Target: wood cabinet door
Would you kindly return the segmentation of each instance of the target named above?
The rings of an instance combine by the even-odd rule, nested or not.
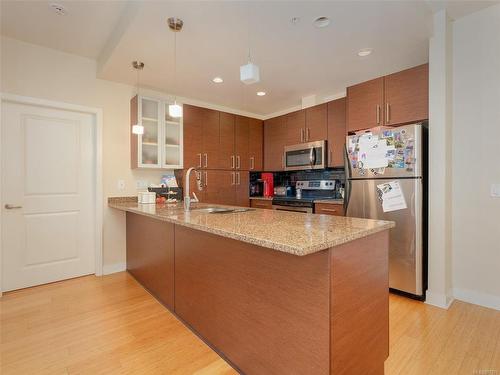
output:
[[[311,142],[325,140],[327,139],[327,104],[326,103],[305,109],[305,142]]]
[[[299,110],[286,115],[286,145],[293,145],[305,142],[305,127],[306,121],[305,110]]]
[[[346,128],[346,98],[341,98],[328,103],[328,167],[337,167],[344,166],[344,150],[346,137],[347,133]]]
[[[284,147],[286,143],[286,120],[285,116],[280,116],[264,121],[264,171],[280,171],[284,169],[284,162],[283,158],[284,152]]]
[[[202,136],[203,143],[202,168],[219,168],[219,159],[220,137],[219,112],[217,111],[203,108],[203,125],[202,132],[197,136]]]
[[[202,168],[202,157],[203,141],[202,137],[203,133],[203,123],[205,119],[205,109],[191,105],[183,104],[183,153],[184,167],[188,168],[191,167],[195,167]]]
[[[236,190],[235,205],[245,207],[249,206],[249,171],[236,171],[235,174],[236,185]]]
[[[394,125],[419,121],[428,119],[428,100],[429,82],[428,78],[429,74],[428,68],[428,64],[425,64],[399,72],[384,77],[385,95],[385,110],[384,123],[387,125]]]
[[[339,216],[344,216],[344,209],[343,205],[339,204],[323,203],[316,203],[314,209],[316,214],[321,214]]]
[[[235,148],[235,165],[237,170],[249,170],[250,165],[249,154],[249,118],[242,116],[236,116],[235,123]]]
[[[227,170],[234,169],[235,165],[235,115],[223,112],[220,112],[220,137],[219,160],[216,168],[224,169]]]
[[[272,200],[257,199],[253,199],[251,200],[250,201],[250,206],[253,208],[272,209]]]
[[[263,121],[255,119],[249,118],[249,170],[253,170],[260,171],[263,169]]]
[[[361,83],[347,88],[347,131],[355,131],[375,127],[383,124],[383,111],[384,89],[384,78],[382,77],[376,79]]]
[[[204,203],[220,204],[233,205],[235,201],[235,172],[228,170],[207,170],[203,172],[203,180],[205,192],[204,193]]]

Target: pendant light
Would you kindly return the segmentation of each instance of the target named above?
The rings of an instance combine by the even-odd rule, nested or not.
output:
[[[176,83],[177,79],[176,66],[177,61],[176,60],[176,55],[177,43],[176,41],[177,33],[181,31],[183,26],[183,22],[180,18],[172,17],[168,19],[168,23],[169,27],[174,33],[174,93],[176,90]],[[182,117],[183,113],[182,108],[176,101],[176,96],[174,99],[174,104],[170,104],[168,109],[169,111],[169,116],[174,118],[178,118]]]
[[[139,96],[139,75],[140,71],[144,68],[144,63],[139,61],[133,61],[132,64],[133,68],[136,70],[137,74],[137,83],[136,94],[138,98]],[[132,128],[132,132],[133,134],[142,135],[144,132],[144,127],[141,121],[138,117],[138,123],[133,125]]]

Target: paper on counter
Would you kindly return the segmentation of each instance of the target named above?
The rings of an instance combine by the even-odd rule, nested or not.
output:
[[[407,206],[399,181],[393,181],[377,185],[382,203],[383,212],[390,212],[407,208]]]

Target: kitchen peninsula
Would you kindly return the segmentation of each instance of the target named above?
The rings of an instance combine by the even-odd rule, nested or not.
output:
[[[204,204],[194,205],[191,211],[185,212],[181,205],[140,205],[131,198],[109,198],[109,206],[126,212],[127,240],[127,270],[164,305],[239,371],[246,374],[384,374],[384,362],[388,355],[388,229],[394,226],[392,222],[257,209],[230,213],[210,213]]]

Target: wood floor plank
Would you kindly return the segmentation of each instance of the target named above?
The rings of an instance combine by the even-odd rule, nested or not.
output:
[[[127,272],[101,277],[89,276],[7,293],[0,300],[0,371],[1,375],[20,374],[26,375],[35,374],[65,375],[72,374],[161,374],[232,375],[237,373],[230,366],[148,293]],[[385,365],[385,375],[471,375],[480,370],[500,375],[500,311],[456,301],[447,311],[391,294],[390,299],[390,355]]]

